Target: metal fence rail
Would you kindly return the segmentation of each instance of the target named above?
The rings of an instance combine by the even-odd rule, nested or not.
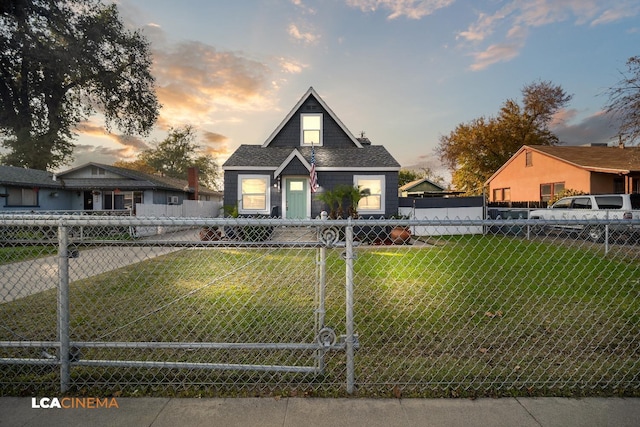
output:
[[[640,248],[637,221],[558,221],[550,224],[532,220],[327,220],[151,218],[24,215],[0,215],[0,394],[89,393],[214,395],[309,394],[317,395],[420,396],[587,394],[640,394]],[[593,242],[583,230],[603,227],[603,238]],[[161,234],[140,237],[151,227]],[[414,232],[407,241],[406,228]]]

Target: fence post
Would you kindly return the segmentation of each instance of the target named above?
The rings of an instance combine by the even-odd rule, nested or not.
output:
[[[318,300],[316,333],[318,334],[325,326],[325,316],[326,312],[325,308],[326,290],[326,245],[321,245],[319,249],[319,257],[318,266],[319,270],[318,277]],[[321,373],[324,373],[325,368],[324,357],[326,351],[323,349],[318,351],[318,367]],[[328,216],[326,212],[322,210],[321,217],[322,220],[327,220]],[[320,233],[322,233],[322,228],[318,227],[318,238],[320,238]]]
[[[61,219],[58,227],[59,253],[59,269],[58,273],[59,279],[57,308],[58,316],[59,364],[60,362],[60,385],[61,393],[65,393],[69,389],[70,379],[70,355],[69,322],[69,267],[68,244],[68,228],[62,225]]]
[[[353,249],[353,226],[350,219],[345,231],[346,249],[346,339],[346,364],[347,386],[347,393],[352,394],[354,390],[355,375],[354,370],[354,319],[353,306],[354,302],[353,295],[353,260],[354,256]]]

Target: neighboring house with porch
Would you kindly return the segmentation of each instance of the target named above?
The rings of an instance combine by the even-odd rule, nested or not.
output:
[[[154,175],[118,167],[96,163],[89,163],[57,174],[37,170],[5,166],[0,166],[0,193],[5,196],[5,203],[0,208],[4,210],[28,210],[41,211],[56,210],[77,211],[100,210],[128,210],[135,211],[135,204],[180,205],[186,200],[216,201],[221,202],[222,194],[218,192],[199,187],[196,174],[191,176],[190,180],[182,180]]]
[[[191,182],[98,163],[89,163],[57,174],[58,178],[63,181],[66,189],[75,192],[71,210],[110,210],[133,209],[136,203],[147,204],[172,205],[180,205],[185,200],[214,200],[221,197],[220,193],[198,187],[197,180]]]
[[[533,201],[546,202],[554,195],[566,189],[581,191],[588,194],[627,193],[640,193],[640,147],[608,146],[525,146],[518,150],[502,167],[491,176],[487,182],[490,202],[529,202]]]
[[[368,138],[356,138],[346,127],[313,88],[309,89],[262,145],[241,145],[223,165],[224,175],[224,206],[237,207],[239,215],[268,215],[286,218],[315,218],[328,207],[317,198],[321,192],[331,190],[339,185],[346,185],[368,190],[369,195],[360,200],[358,207],[359,214],[368,217],[392,216],[398,213],[398,175],[400,165],[383,146],[372,145]],[[314,168],[317,178],[317,188],[312,188],[310,177]]]

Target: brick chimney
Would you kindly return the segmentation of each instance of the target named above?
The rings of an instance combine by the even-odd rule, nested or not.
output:
[[[188,170],[188,185],[190,193],[188,197],[190,201],[191,200],[199,200],[199,179],[198,174],[199,172],[197,167],[189,167]]]

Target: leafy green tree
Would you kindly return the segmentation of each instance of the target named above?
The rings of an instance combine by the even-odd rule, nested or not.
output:
[[[140,159],[136,159],[138,160],[128,161],[121,160],[113,163],[113,166],[129,169],[150,174],[156,174],[158,171],[149,165],[144,161]]]
[[[219,168],[213,156],[202,153],[202,147],[195,142],[197,135],[195,128],[189,124],[179,128],[171,128],[166,138],[151,148],[144,150],[139,157],[140,164],[149,166],[162,175],[180,179],[187,179],[188,169],[195,166],[199,169],[199,179],[201,184],[210,189],[218,189]]]
[[[572,97],[561,88],[547,81],[528,84],[522,90],[523,99],[522,104],[510,99],[505,102],[496,117],[481,117],[459,125],[449,134],[441,137],[436,152],[444,163],[452,172],[453,186],[469,195],[482,194],[485,181],[508,160],[522,145],[556,145],[560,140],[548,129],[554,115],[568,104]]]
[[[635,56],[628,59],[626,63],[627,67],[627,72],[621,72],[622,78],[617,84],[608,90],[609,100],[605,108],[607,112],[612,114],[620,119],[620,127],[618,133],[621,142],[632,144],[640,138],[640,56]]]
[[[418,170],[402,168],[399,172],[399,179],[398,183],[399,187],[411,182],[415,181],[419,179],[426,178],[435,183],[442,186],[446,185],[445,183],[445,179],[433,172],[430,168],[425,167]]]
[[[398,186],[402,186],[410,182],[417,180],[421,178],[421,175],[417,171],[409,169],[403,169],[400,169],[399,173]]]
[[[565,197],[576,196],[585,194],[584,192],[580,190],[569,189],[565,189],[551,196],[550,200],[548,202],[548,206]]]
[[[98,0],[3,0],[0,10],[0,144],[9,151],[2,160],[7,164],[45,170],[52,169],[71,162],[77,124],[97,112],[101,113],[109,130],[114,126],[126,134],[140,133],[147,134],[155,124],[160,106],[155,93],[155,81],[150,71],[152,62],[148,43],[140,32],[126,30],[120,18],[115,4],[104,5]]]

